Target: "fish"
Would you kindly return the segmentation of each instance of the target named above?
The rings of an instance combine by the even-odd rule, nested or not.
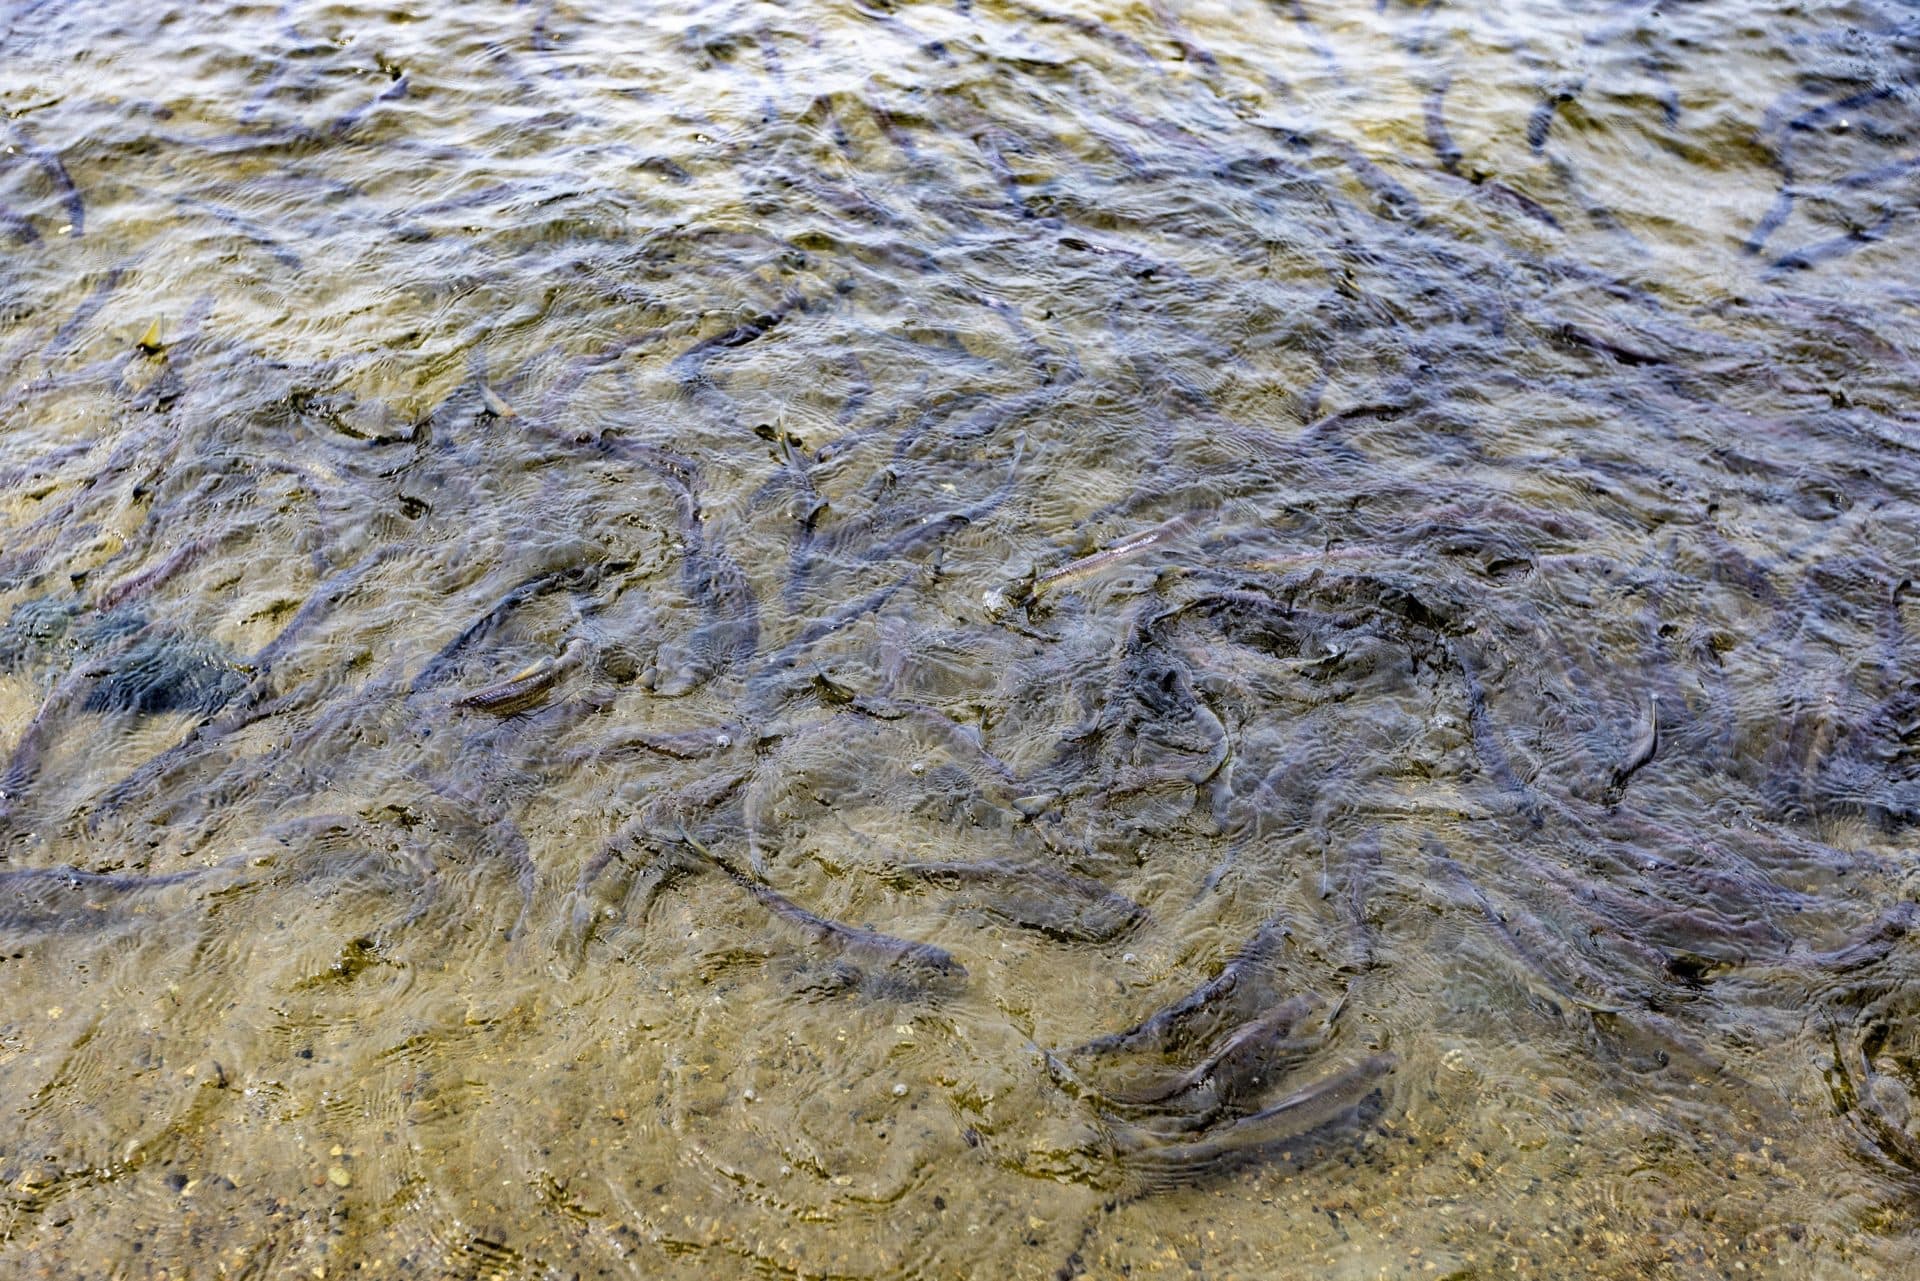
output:
[[[382,104],[407,97],[410,91],[410,77],[406,72],[395,66],[385,65],[383,60],[382,70],[386,72],[392,82],[388,87],[368,101],[337,117],[328,128],[327,133],[334,138],[341,138],[351,133]]]
[[[772,914],[820,944],[831,947],[857,962],[951,980],[964,979],[968,974],[963,964],[948,951],[932,944],[903,939],[871,929],[835,921],[808,910],[747,873],[688,834],[683,828],[674,837],[728,877]]]
[[[1261,1075],[1291,1046],[1296,1049],[1311,1043],[1305,1039],[1289,1041],[1289,1035],[1308,1016],[1325,1004],[1324,999],[1313,993],[1298,993],[1230,1033],[1214,1050],[1190,1068],[1141,1086],[1101,1090],[1101,1097],[1112,1103],[1133,1106],[1159,1105],[1211,1086],[1215,1110],[1255,1090],[1263,1083]]]
[[[96,603],[96,608],[105,611],[118,607],[134,596],[144,594],[160,586],[218,544],[220,540],[216,535],[206,535],[182,544],[156,565],[142,572],[125,577],[104,591]]]
[[[1157,21],[1185,60],[1205,67],[1210,71],[1218,72],[1219,67],[1218,59],[1207,49],[1195,41],[1178,20],[1159,0],[1151,0],[1150,8]]]
[[[1309,45],[1326,66],[1328,74],[1336,85],[1343,87],[1348,83],[1346,75],[1334,49],[1308,11],[1302,0],[1284,0],[1284,7],[1292,21],[1300,28]]]
[[[1673,363],[1666,357],[1617,343],[1569,323],[1562,323],[1553,330],[1553,336],[1567,345],[1598,352],[1621,364],[1629,366],[1665,366]]]
[[[1363,972],[1375,968],[1379,944],[1376,929],[1369,914],[1368,900],[1380,875],[1381,845],[1378,830],[1374,828],[1350,846],[1346,862],[1344,882],[1344,914],[1348,920],[1351,958],[1342,968]],[[1321,896],[1326,897],[1332,890],[1330,883]]]
[[[1777,258],[1762,275],[1762,279],[1772,281],[1789,272],[1809,270],[1823,263],[1849,254],[1866,245],[1875,243],[1882,239],[1894,221],[1894,210],[1890,208],[1883,212],[1879,220],[1870,226],[1856,227],[1839,236],[1804,245]]]
[[[55,730],[78,705],[95,697],[101,681],[113,672],[115,662],[157,637],[157,624],[137,623],[129,617],[124,628],[96,633],[97,648],[91,661],[78,665],[55,686],[17,740],[4,774],[0,774],[0,820],[16,811],[28,789],[35,783]]]
[[[1800,958],[1825,971],[1843,973],[1877,964],[1893,954],[1913,928],[1918,913],[1913,904],[1903,902],[1886,911],[1874,925],[1844,945],[1827,951],[1812,952]]]
[[[1652,760],[1658,748],[1660,739],[1659,696],[1650,695],[1648,715],[1639,732],[1625,754],[1612,772],[1609,790],[1616,799],[1632,775]]]
[[[1229,1004],[1243,989],[1257,989],[1256,973],[1269,967],[1291,933],[1279,916],[1267,920],[1214,977],[1202,983],[1184,996],[1130,1028],[1088,1041],[1071,1051],[1076,1055],[1101,1055],[1132,1050],[1144,1044],[1164,1049],[1177,1041],[1191,1024]]]
[[[27,217],[8,207],[0,204],[0,227],[4,227],[18,242],[26,244],[37,243],[40,239],[39,231]]]
[[[484,404],[488,412],[500,419],[513,419],[518,417],[518,411],[490,385],[482,382],[479,389]]]
[[[1514,769],[1486,708],[1485,692],[1479,677],[1475,660],[1462,645],[1448,644],[1446,648],[1460,674],[1467,695],[1469,725],[1476,756],[1490,777],[1503,788],[1514,795],[1517,809],[1536,828],[1543,826],[1545,815],[1541,803],[1527,783]]]
[[[304,270],[303,260],[263,225],[232,210],[212,202],[192,197],[176,196],[173,202],[180,208],[197,210],[232,229],[240,238],[257,247],[282,265],[296,272]],[[143,341],[140,345],[145,350],[147,346]]]
[[[1201,519],[1198,515],[1189,513],[1174,518],[1153,529],[1123,539],[1099,551],[1082,557],[1034,578],[1024,597],[1027,602],[1036,601],[1048,591],[1084,580],[1108,568],[1125,562],[1191,529]]]
[[[1437,840],[1429,837],[1424,843],[1425,853],[1454,878],[1479,909],[1489,928],[1507,949],[1522,965],[1523,979],[1539,998],[1557,1009],[1562,1002],[1590,1013],[1618,1014],[1627,1007],[1619,1001],[1598,1001],[1579,993],[1557,976],[1542,955],[1542,948],[1553,944],[1537,930],[1526,931],[1536,942],[1530,944],[1471,879],[1464,868],[1447,853]]]
[[[1462,177],[1460,163],[1464,154],[1447,129],[1444,112],[1444,98],[1450,87],[1451,73],[1438,80],[1427,96],[1424,106],[1424,117],[1428,142],[1446,173]]]
[[[692,382],[704,376],[704,365],[721,351],[745,346],[779,326],[796,310],[804,314],[808,305],[797,293],[785,299],[780,305],[745,320],[721,333],[699,341],[672,359],[671,368],[683,383]]]
[[[1052,869],[998,859],[975,862],[904,862],[891,865],[886,874],[895,881],[925,881],[943,885],[981,885],[1007,887],[1015,891],[1010,897],[991,896],[982,905],[987,912],[1015,924],[1066,942],[1106,942],[1131,928],[1146,916],[1143,907],[1093,880]]]
[[[142,638],[120,650],[81,703],[83,712],[130,712],[141,715],[190,710],[207,714],[217,711],[242,693],[249,684],[249,675],[230,654],[218,647],[148,628]]]
[[[420,693],[452,668],[456,657],[464,650],[495,630],[519,607],[541,596],[565,590],[584,590],[597,582],[602,572],[616,567],[591,564],[576,564],[553,570],[544,570],[518,582],[499,599],[488,612],[476,619],[445,645],[423,666],[409,688],[412,693]]]
[[[67,353],[75,339],[104,307],[127,273],[126,266],[116,266],[105,272],[101,280],[56,332],[43,349],[42,355]]]
[[[579,762],[590,761],[639,749],[684,761],[706,759],[731,749],[738,743],[747,741],[747,729],[739,723],[672,732],[656,733],[638,730],[627,731],[618,738],[596,746],[571,753],[569,759]]]
[[[501,681],[454,699],[455,706],[507,717],[530,709],[542,703],[558,681],[580,663],[590,647],[584,638],[576,637],[570,640],[559,655],[544,658]]]
[[[16,940],[29,935],[92,929],[134,915],[151,920],[152,902],[137,897],[220,873],[238,871],[250,860],[244,855],[213,864],[154,874],[88,872],[74,867],[23,868],[0,873],[0,935]]]
[[[1115,1147],[1129,1185],[1140,1195],[1198,1185],[1250,1165],[1278,1159],[1304,1165],[1332,1143],[1353,1140],[1385,1110],[1385,1093],[1378,1082],[1397,1066],[1393,1055],[1373,1055],[1301,1088],[1271,1106],[1211,1130],[1195,1139],[1170,1142],[1141,1127],[1127,1127],[1116,1132]]]
[[[326,613],[359,586],[362,578],[403,551],[399,545],[389,545],[375,549],[361,560],[322,583],[299,609],[275,638],[265,646],[244,666],[259,674],[267,674],[296,641],[308,625]]]
[[[1561,106],[1574,100],[1577,90],[1567,87],[1559,87],[1544,95],[1536,104],[1529,116],[1526,134],[1530,150],[1537,154],[1544,149],[1554,117]]]
[[[78,188],[58,153],[53,149],[42,144],[21,124],[11,124],[10,129],[22,152],[37,164],[57,193],[69,221],[63,231],[75,238],[84,234],[86,218],[85,204]]]
[[[1829,1020],[1833,1070],[1828,1074],[1829,1087],[1836,1110],[1853,1121],[1860,1138],[1874,1149],[1885,1162],[1900,1169],[1909,1179],[1920,1174],[1920,1140],[1913,1135],[1904,1117],[1891,1114],[1873,1089],[1874,1073],[1862,1046],[1842,1046],[1838,1031]]]
[[[1759,254],[1772,234],[1787,222],[1794,209],[1795,193],[1791,187],[1783,187],[1770,207],[1757,223],[1742,246],[1743,252],[1751,256]]]

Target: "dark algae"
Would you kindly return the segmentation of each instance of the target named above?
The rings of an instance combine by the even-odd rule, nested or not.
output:
[[[1341,0],[1071,6],[1049,0],[237,5],[0,0],[0,1277],[592,1277],[1899,1278],[1920,1275],[1920,364],[1920,29],[1909,6]]]

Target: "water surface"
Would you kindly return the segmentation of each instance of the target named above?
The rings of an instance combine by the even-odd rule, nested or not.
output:
[[[159,6],[18,0],[0,9],[0,1057],[0,1267],[58,1275],[1571,1277],[1912,1275],[1920,1167],[1920,955],[1910,934],[1920,805],[1920,480],[1914,407],[1917,21],[1899,4],[898,3]]]

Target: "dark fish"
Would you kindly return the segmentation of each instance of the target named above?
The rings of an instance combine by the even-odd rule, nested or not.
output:
[[[1212,1052],[1190,1068],[1149,1084],[1125,1088],[1102,1088],[1101,1097],[1113,1103],[1132,1106],[1158,1105],[1206,1088],[1211,1092],[1215,1109],[1260,1089],[1265,1074],[1288,1047],[1284,1041],[1302,1020],[1326,1003],[1313,993],[1298,993],[1233,1031]],[[1301,1048],[1312,1042],[1295,1041],[1292,1048]]]
[[[814,940],[860,962],[957,979],[966,978],[965,967],[951,954],[935,945],[905,940],[873,930],[834,921],[807,910],[718,855],[682,830],[675,837],[709,862],[776,916]]]
[[[1250,940],[1241,947],[1220,972],[1179,999],[1131,1028],[1098,1038],[1073,1049],[1072,1053],[1080,1055],[1101,1055],[1132,1050],[1145,1045],[1165,1050],[1187,1035],[1194,1024],[1235,1006],[1235,996],[1256,991],[1261,985],[1261,972],[1272,967],[1290,931],[1277,917],[1265,922]]]
[[[1364,971],[1375,967],[1377,955],[1377,932],[1370,918],[1368,900],[1380,873],[1381,845],[1378,830],[1374,829],[1353,842],[1347,852],[1344,880],[1344,907],[1352,938],[1352,959],[1347,968]],[[1323,895],[1333,888],[1329,885]]]
[[[106,304],[127,272],[125,266],[116,266],[107,272],[104,279],[91,291],[65,323],[57,330],[44,349],[44,353],[61,353],[66,351],[75,338]]]
[[[67,215],[70,235],[77,238],[85,232],[85,208],[80,192],[57,152],[37,142],[22,124],[13,124],[10,130],[19,141],[21,151],[29,157],[39,166],[59,195]]]
[[[1855,190],[1873,187],[1892,179],[1906,176],[1920,166],[1920,157],[1909,157],[1891,162],[1853,173],[1836,180],[1833,185],[1846,190]]]
[[[112,609],[134,596],[143,594],[159,586],[218,544],[219,538],[214,535],[208,535],[187,542],[178,547],[158,564],[144,571],[124,578],[103,592],[95,606],[103,611]]]
[[[1091,39],[1102,41],[1146,66],[1157,66],[1159,61],[1154,53],[1136,40],[1108,23],[1064,11],[1052,10],[1028,3],[1024,0],[1013,0],[1008,6],[1037,24],[1051,23],[1064,25]]]
[[[187,882],[221,869],[214,867],[197,867],[169,873],[142,874],[89,872],[73,867],[26,868],[0,872],[0,892],[17,893],[35,886],[48,886],[78,891],[87,890],[121,893],[144,891]],[[245,859],[230,859],[224,866],[236,866]]]
[[[0,489],[11,490],[29,480],[36,480],[49,476],[62,464],[92,452],[100,443],[96,440],[84,440],[58,447],[25,464],[0,471]]]
[[[0,627],[0,671],[11,671],[44,655],[69,634],[75,617],[83,608],[77,600],[48,596],[28,599],[15,606],[5,625]]]
[[[1522,966],[1523,973],[1530,983],[1537,982],[1547,990],[1540,996],[1556,1009],[1563,1003],[1589,1012],[1618,1013],[1625,1007],[1617,1001],[1597,1001],[1576,992],[1556,974],[1543,955],[1542,947],[1550,945],[1543,939],[1536,945],[1521,937],[1520,933],[1474,883],[1460,864],[1448,856],[1437,840],[1429,838],[1425,844],[1428,855],[1454,878],[1476,905],[1493,933]]]
[[[920,578],[920,571],[914,568],[862,597],[843,604],[803,628],[797,636],[765,659],[753,676],[755,690],[764,691],[775,686],[781,676],[793,668],[813,645],[883,607],[898,593]]]
[[[1894,209],[1888,208],[1872,226],[1857,227],[1838,237],[1805,245],[1776,259],[1765,274],[1766,278],[1774,278],[1789,271],[1808,270],[1822,263],[1845,256],[1882,239],[1894,220]]]
[[[199,210],[229,227],[244,239],[262,250],[278,262],[294,271],[302,271],[304,266],[302,259],[279,238],[259,223],[223,206],[195,197],[175,196],[175,206]]]
[[[982,885],[1010,892],[992,894],[982,905],[987,911],[1012,923],[1067,942],[1105,942],[1128,930],[1145,916],[1142,907],[1093,880],[1052,869],[997,859],[977,862],[907,862],[890,865],[887,872],[891,879],[925,881],[943,885]]]
[[[1302,0],[1281,0],[1282,5],[1295,23],[1301,30],[1318,57],[1326,64],[1329,75],[1336,85],[1344,85],[1346,81],[1343,71],[1335,52],[1313,20]]]
[[[0,228],[5,228],[18,242],[28,244],[37,243],[40,238],[38,231],[29,219],[10,208],[0,204]]]
[[[1486,200],[1508,206],[1525,216],[1557,230],[1561,228],[1560,220],[1548,209],[1538,201],[1510,185],[1485,176],[1476,176],[1473,181],[1476,191]]]
[[[1571,324],[1562,323],[1555,331],[1555,336],[1570,345],[1584,348],[1601,353],[1622,364],[1630,366],[1668,365],[1672,362],[1665,357],[1628,347],[1593,334]]]
[[[422,796],[431,826],[468,858],[485,857],[505,863],[513,869],[522,904],[507,938],[520,938],[534,903],[538,872],[527,841],[507,809],[504,789],[482,778],[466,784],[432,776],[422,766],[412,773],[431,795],[432,799]]]
[[[825,701],[847,706],[853,712],[882,721],[908,721],[933,735],[942,747],[958,756],[974,760],[985,766],[999,782],[1014,784],[1021,780],[1014,769],[987,749],[979,726],[960,723],[938,708],[897,699],[848,693],[849,697],[836,697],[820,686],[825,677],[816,675],[815,686]]]
[[[248,666],[260,674],[269,671],[299,638],[306,628],[355,590],[365,576],[404,550],[399,545],[390,545],[377,549],[349,568],[334,575],[319,586],[276,637],[256,654]]]
[[[1758,221],[1742,246],[1743,251],[1750,255],[1757,255],[1764,246],[1768,238],[1786,222],[1793,211],[1795,195],[1791,187],[1783,187],[1767,211]]]
[[[758,650],[760,638],[759,602],[744,571],[711,536],[705,523],[692,475],[670,467],[653,469],[673,489],[682,545],[681,581],[686,594],[698,605],[702,620],[688,637],[686,663],[669,681],[655,687],[656,692],[666,696],[684,695],[716,676],[747,663]]]
[[[738,723],[672,732],[625,731],[616,739],[599,746],[580,751],[573,759],[588,760],[637,748],[679,760],[695,760],[706,759],[729,750],[742,741],[747,730]]]
[[[1529,117],[1526,134],[1529,148],[1537,154],[1544,149],[1553,118],[1564,99],[1556,94],[1542,98],[1535,106]]]
[[[284,820],[267,829],[265,836],[289,851],[297,865],[303,865],[303,875],[339,875],[359,859],[363,868],[379,867],[382,875],[398,870],[414,903],[403,923],[412,924],[430,911],[439,893],[438,870],[418,832],[409,832],[403,824],[384,825],[355,814],[325,813]]]
[[[1880,963],[1893,953],[1912,930],[1918,912],[1912,903],[1901,903],[1884,913],[1879,921],[1858,937],[1838,948],[1809,954],[1806,958],[1813,965],[1830,972],[1846,972]]]
[[[186,884],[245,865],[247,859],[241,856],[215,865],[154,874],[86,872],[72,867],[19,869],[0,873],[0,938],[17,939],[24,935],[54,933],[95,928],[121,919],[141,895]]]
[[[1842,1044],[1838,1031],[1830,1025],[1833,1071],[1827,1076],[1835,1108],[1854,1122],[1861,1137],[1880,1158],[1910,1179],[1920,1176],[1920,1141],[1908,1127],[1905,1118],[1891,1115],[1872,1089],[1873,1072],[1866,1053],[1858,1046]]]
[[[1332,143],[1358,181],[1374,196],[1378,210],[1398,221],[1416,224],[1424,223],[1426,219],[1421,203],[1409,189],[1395,180],[1350,143],[1336,141]]]
[[[720,334],[701,340],[674,358],[670,364],[683,383],[703,377],[704,364],[721,352],[745,346],[771,331],[796,310],[805,311],[805,302],[796,295],[786,300],[780,306],[747,319]]]
[[[134,794],[173,774],[251,724],[279,714],[307,706],[325,690],[322,682],[310,682],[288,693],[273,698],[265,678],[258,678],[218,716],[194,727],[183,739],[152,757],[104,792],[88,811],[88,831],[96,831],[100,821],[126,804]]]
[[[350,133],[382,104],[404,98],[410,93],[409,74],[397,67],[387,66],[386,70],[392,82],[387,88],[367,102],[341,115],[330,124],[327,131],[332,137],[339,138]]]
[[[459,654],[494,631],[519,607],[541,596],[555,592],[589,587],[598,576],[599,566],[584,565],[539,572],[516,583],[483,615],[476,619],[445,645],[422,668],[411,684],[411,692],[419,693],[451,670]]]
[[[18,739],[0,782],[0,819],[15,809],[37,777],[55,727],[84,700],[91,698],[98,681],[112,672],[117,658],[154,638],[155,626],[126,620],[133,624],[125,631],[97,635],[86,644],[97,648],[89,660],[76,667],[51,691]]]
[[[1179,21],[1160,0],[1150,0],[1150,8],[1159,24],[1185,60],[1201,65],[1214,72],[1219,69],[1218,60],[1209,50],[1195,42]]]
[[[709,774],[699,782],[655,800],[642,813],[625,822],[583,866],[576,883],[575,896],[584,897],[612,862],[626,859],[626,850],[652,841],[649,833],[658,827],[670,824],[683,827],[687,821],[719,805],[746,781],[748,775],[715,771]]]
[[[1424,105],[1424,115],[1427,139],[1445,171],[1456,177],[1463,177],[1460,164],[1464,154],[1449,132],[1445,119],[1444,100],[1451,83],[1451,73],[1441,77],[1429,92]]]
[[[1449,644],[1448,649],[1461,673],[1468,700],[1469,724],[1477,757],[1490,776],[1504,788],[1515,795],[1519,809],[1537,829],[1544,823],[1544,810],[1532,790],[1515,772],[1487,711],[1484,691],[1475,666],[1462,645]]]
[[[1274,1105],[1187,1141],[1165,1142],[1147,1131],[1131,1128],[1116,1133],[1116,1145],[1127,1185],[1137,1196],[1199,1185],[1251,1165],[1278,1161],[1299,1169],[1329,1154],[1335,1146],[1353,1144],[1385,1111],[1386,1097],[1379,1081],[1393,1070],[1396,1061],[1389,1054],[1369,1058],[1304,1087]]]

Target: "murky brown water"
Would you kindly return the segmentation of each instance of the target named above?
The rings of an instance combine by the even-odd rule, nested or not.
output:
[[[1920,807],[1920,426],[1915,407],[1918,20],[1903,6],[1240,4],[166,6],[16,1],[0,9],[0,840],[0,1272],[63,1276],[1898,1277],[1920,1270],[1920,947],[1911,934]]]

